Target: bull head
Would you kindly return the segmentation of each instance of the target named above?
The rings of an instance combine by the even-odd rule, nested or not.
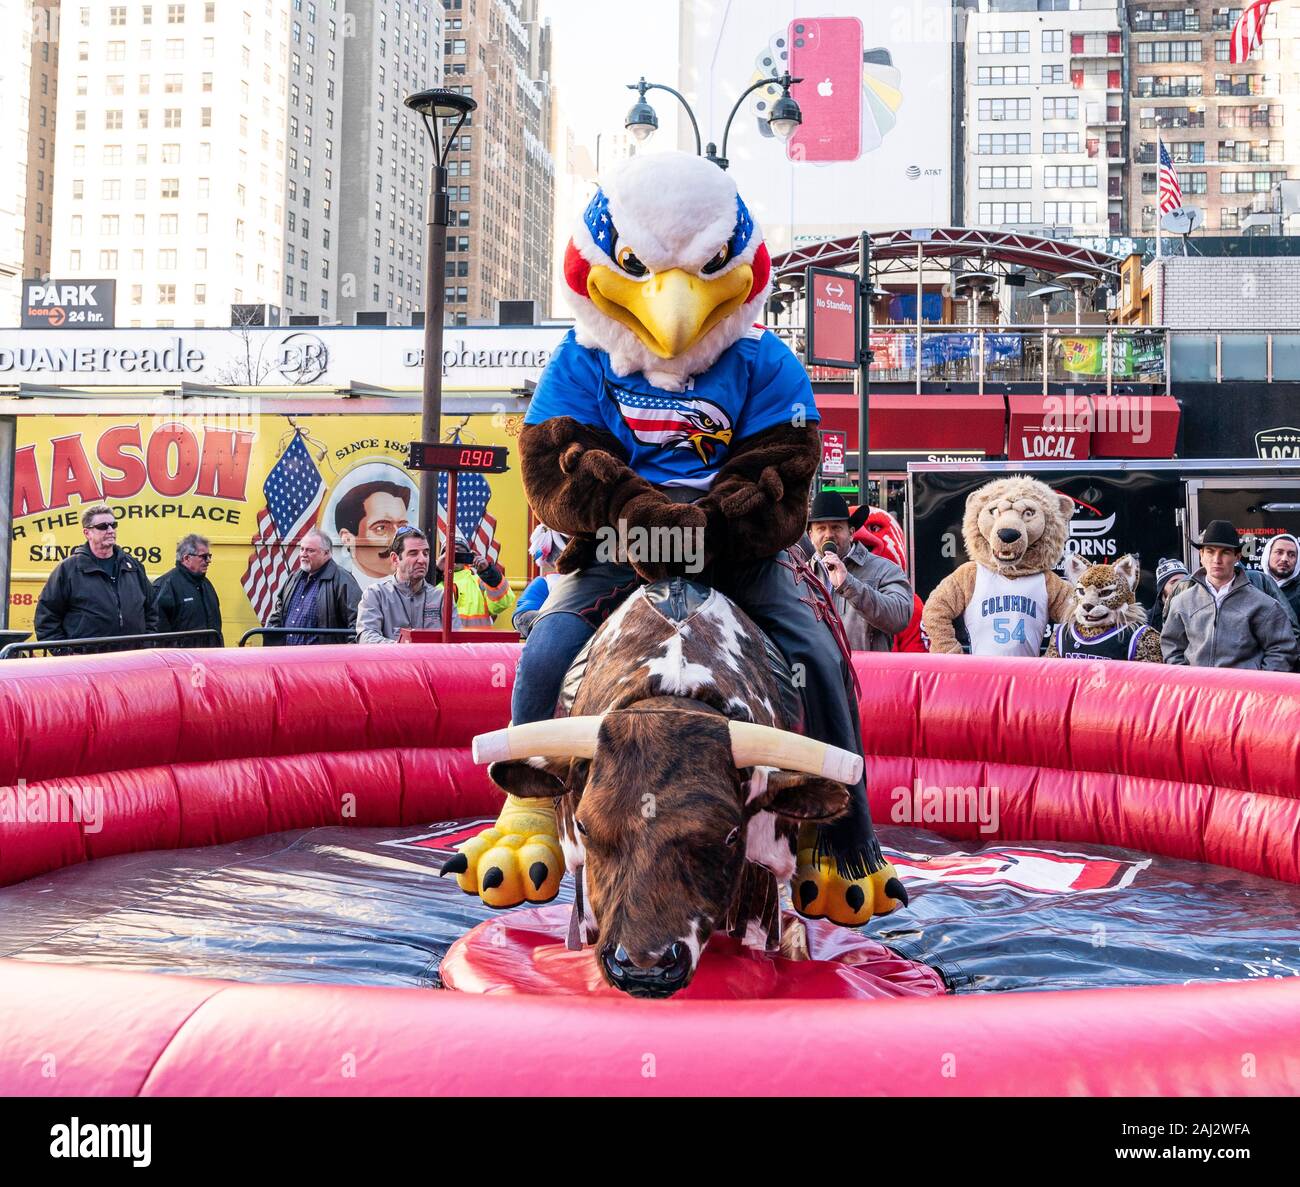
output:
[[[562,719],[509,728],[474,739],[474,760],[488,763],[491,780],[515,796],[559,797],[561,838],[570,872],[579,880],[602,974],[610,985],[638,997],[666,997],[690,984],[704,943],[725,918],[739,890],[746,859],[789,878],[796,863],[792,836],[800,822],[833,820],[848,808],[848,788],[860,777],[862,758],[797,734],[727,719],[716,713],[645,705],[594,716]]]

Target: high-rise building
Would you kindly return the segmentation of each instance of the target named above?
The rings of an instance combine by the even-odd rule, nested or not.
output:
[[[538,19],[537,0],[446,0],[443,50],[446,85],[473,97],[479,105],[451,146],[447,161],[454,225],[448,229],[445,295],[448,323],[463,324],[496,320],[499,300],[534,300],[539,314],[550,309],[555,178],[552,144],[553,100],[550,82],[551,44],[549,26]]]
[[[1230,38],[1243,6],[1226,7],[1203,0],[1180,0],[1176,5],[1144,3],[1128,4],[1131,133],[1134,183],[1129,196],[1129,221],[1132,234],[1152,235],[1157,222],[1157,136],[1165,144],[1179,176],[1185,208],[1194,208],[1202,215],[1201,224],[1210,234],[1282,233],[1279,182],[1300,177],[1300,76],[1295,72],[1300,56],[1300,15],[1293,5],[1275,4],[1266,22],[1262,42],[1246,63],[1229,64]]]
[[[1123,34],[1116,0],[979,0],[978,9],[966,14],[964,50],[964,198],[962,214],[964,225],[1042,232],[1052,236],[1119,234],[1124,222],[1123,201],[1126,185]]]
[[[53,217],[55,140],[58,82],[58,26],[61,0],[26,0],[30,61],[26,164],[26,206],[23,275],[30,278],[46,276],[49,272]]]
[[[345,118],[344,51],[354,43],[346,38],[345,14],[327,0],[294,0],[289,17],[289,58],[285,152],[283,291],[278,300],[288,314],[314,314],[326,322],[335,320],[338,309],[337,293],[341,199],[345,184],[341,163],[345,159],[341,147]]]
[[[180,0],[158,3],[64,0],[59,64],[61,83],[53,201],[59,209],[50,268],[58,278],[116,278],[119,325],[228,325],[233,305],[265,307],[271,318],[313,313],[324,321],[349,320],[358,309],[390,310],[403,321],[422,300],[424,192],[428,153],[423,126],[401,103],[407,94],[439,82],[442,6],[429,0]]]
[[[17,325],[23,272],[26,205],[26,142],[28,126],[30,43],[27,38],[9,36],[0,40],[0,159],[17,164],[17,168],[7,168],[0,178],[0,324]],[[6,27],[21,28],[25,17],[26,0],[0,0],[0,19]]]
[[[347,12],[356,19],[347,41],[342,80],[342,157],[324,161],[326,174],[342,197],[337,266],[338,316],[349,323],[359,311],[386,313],[390,322],[409,324],[411,312],[426,305],[423,291],[427,175],[431,149],[422,119],[403,105],[407,95],[442,84],[443,5],[409,0],[373,0],[362,5],[351,0]],[[335,130],[322,131],[331,152],[338,139]],[[329,280],[322,274],[307,288],[321,287],[323,297]],[[324,258],[316,268],[329,269],[333,262]]]
[[[52,220],[59,0],[0,0],[0,28],[6,32],[0,43],[0,158],[6,165],[0,188],[0,325],[15,325],[19,316],[23,277],[41,277],[48,273]]]
[[[286,105],[289,57],[289,0],[270,0],[246,5],[194,0],[166,3],[78,3],[72,0],[63,7],[55,194],[58,216],[51,269],[58,276],[117,278],[119,325],[228,325],[232,303],[279,306],[283,275]]]

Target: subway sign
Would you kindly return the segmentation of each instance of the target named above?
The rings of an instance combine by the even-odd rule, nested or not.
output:
[[[23,281],[22,329],[102,329],[115,327],[115,280],[88,280],[66,281],[51,279]]]

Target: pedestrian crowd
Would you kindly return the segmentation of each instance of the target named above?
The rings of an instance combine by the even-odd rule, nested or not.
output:
[[[118,544],[118,520],[108,503],[85,506],[80,519],[85,541],[53,569],[37,601],[34,624],[37,642],[100,640],[201,631],[207,634],[173,641],[179,646],[225,646],[220,598],[208,575],[214,557],[209,539],[193,533],[177,542],[175,567],[151,582],[141,562]],[[440,556],[430,585],[430,540],[417,528],[406,524],[396,529],[389,545],[377,553],[392,569],[363,592],[353,572],[334,562],[335,543],[326,532],[313,528],[300,539],[291,570],[278,592],[268,621],[267,645],[301,645],[347,642],[397,642],[404,629],[435,630],[441,626],[445,556]],[[489,628],[515,605],[516,597],[500,564],[474,550],[459,533],[455,535],[453,629]]]
[[[1201,565],[1193,572],[1177,557],[1158,560],[1155,599],[1146,620],[1158,634],[1165,664],[1300,672],[1300,540],[1286,532],[1269,538],[1256,569],[1243,564],[1244,541],[1231,523],[1213,520],[1194,544]],[[118,523],[109,504],[88,505],[80,518],[85,541],[53,570],[38,600],[34,626],[39,642],[207,631],[195,646],[224,646],[221,604],[208,572],[214,558],[208,538],[189,533],[176,544],[175,566],[150,583],[142,564],[117,543]],[[379,554],[392,570],[362,591],[353,573],[333,561],[334,540],[315,528],[299,542],[293,569],[280,588],[268,624],[274,631],[267,644],[299,645],[346,641],[393,643],[409,630],[439,630],[443,617],[445,554],[434,560],[429,539],[419,528],[404,524]],[[904,570],[901,532],[891,517],[865,506],[852,511],[840,493],[822,491],[813,499],[801,550],[813,573],[833,599],[850,649],[861,651],[925,651],[928,644],[920,628],[921,604]],[[528,544],[540,574],[517,598],[500,564],[473,550],[461,534],[454,536],[452,629],[490,628],[506,613],[522,638],[527,636],[557,578],[557,564],[569,538],[540,524]]]

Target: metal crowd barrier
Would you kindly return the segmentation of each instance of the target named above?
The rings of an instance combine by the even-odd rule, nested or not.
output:
[[[266,640],[262,646],[285,646],[284,638],[290,635],[319,637],[326,643],[342,643],[351,644],[356,642],[356,631],[348,628],[324,628],[284,627],[278,628],[260,627],[249,629],[241,637],[237,646],[244,647],[253,637],[262,637]]]
[[[28,656],[39,653],[46,655],[71,654],[93,654],[146,648],[191,646],[206,647],[222,645],[221,634],[213,628],[187,631],[74,639],[53,639],[11,643],[0,649],[0,660]]]

